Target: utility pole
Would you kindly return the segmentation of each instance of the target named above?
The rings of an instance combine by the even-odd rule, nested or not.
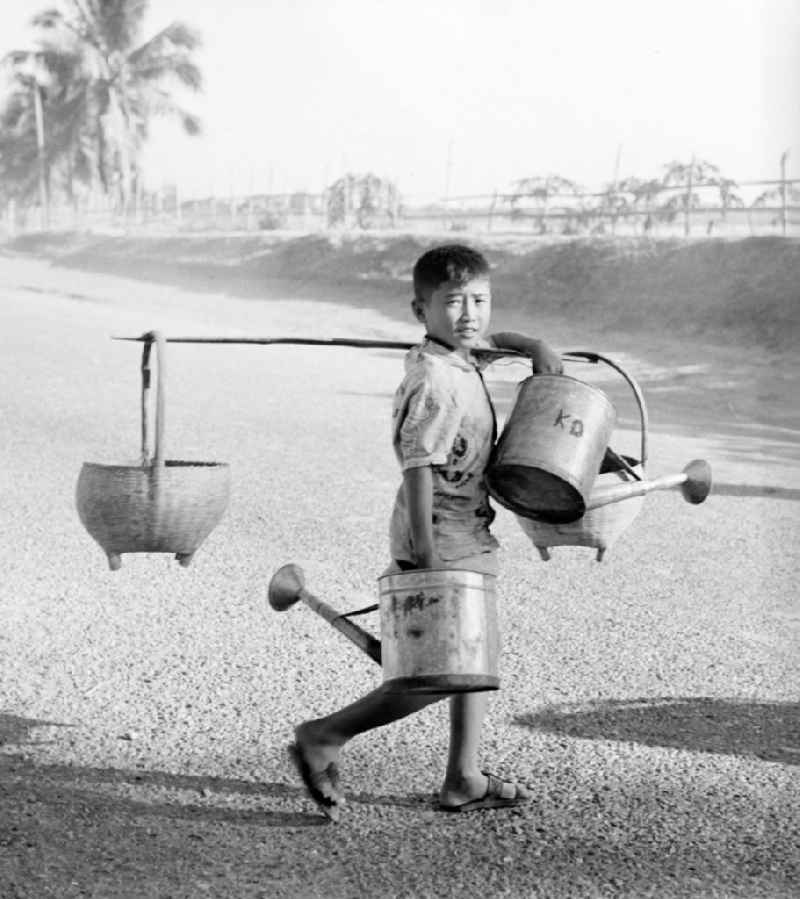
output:
[[[782,212],[781,216],[782,228],[782,235],[785,237],[787,233],[787,193],[786,170],[786,163],[789,153],[788,148],[781,156],[780,160],[781,174],[781,200]]]
[[[492,199],[491,204],[489,208],[487,222],[487,231],[491,233],[492,227],[492,221],[494,212],[499,196],[499,192],[497,188],[495,188]]]
[[[446,162],[445,183],[444,198],[446,204],[449,200],[450,191],[451,185],[451,179],[453,160],[453,139],[451,138],[448,143],[447,155]]]
[[[620,168],[622,149],[622,144],[620,143],[617,148],[614,170],[612,190],[612,201],[614,204],[612,211],[612,235],[616,233],[617,211],[617,194],[619,179]]]
[[[693,153],[690,163],[687,178],[687,192],[685,198],[684,236],[688,237],[690,233],[690,210],[692,198],[694,170],[695,166],[695,157]]]
[[[444,202],[445,208],[449,213],[449,201],[451,185],[451,179],[453,160],[453,139],[451,138],[448,143],[445,177]],[[449,215],[448,217],[448,227],[450,224]]]
[[[250,231],[254,229],[254,165],[251,158],[249,168],[247,207],[246,230]]]

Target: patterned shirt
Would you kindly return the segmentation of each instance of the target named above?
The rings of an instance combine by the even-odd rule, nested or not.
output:
[[[442,560],[452,561],[495,549],[499,545],[488,529],[496,514],[489,504],[484,475],[496,435],[495,413],[477,362],[466,360],[445,345],[427,337],[422,344],[410,350],[405,359],[406,374],[395,394],[393,406],[393,446],[402,471],[430,465],[433,478],[433,535],[436,552]],[[403,484],[396,495],[390,526],[390,549],[393,559],[414,561],[408,505]]]

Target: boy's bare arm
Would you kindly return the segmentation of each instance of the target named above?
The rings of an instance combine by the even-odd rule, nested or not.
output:
[[[415,557],[412,561],[420,568],[428,568],[437,567],[439,560],[436,554],[433,537],[433,480],[430,466],[422,466],[405,470],[403,477],[409,513],[409,519],[413,549]]]
[[[524,354],[532,360],[533,369],[535,373],[563,374],[563,365],[560,355],[543,340],[533,338],[514,332],[499,332],[489,336],[488,341],[499,349],[508,349]]]

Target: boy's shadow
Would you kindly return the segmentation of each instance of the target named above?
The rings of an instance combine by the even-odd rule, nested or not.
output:
[[[153,770],[83,767],[64,764],[35,763],[23,756],[2,751],[3,747],[33,745],[43,742],[30,739],[31,729],[41,727],[70,727],[62,723],[31,719],[0,713],[0,790],[10,810],[32,801],[43,804],[56,817],[67,816],[72,805],[102,817],[163,819],[161,823],[197,822],[249,823],[265,827],[303,827],[324,824],[326,820],[318,814],[270,809],[270,798],[279,797],[291,800],[305,796],[302,787],[278,783],[260,782],[204,775],[185,775]],[[136,792],[141,792],[142,798],[136,798]]]
[[[587,739],[615,740],[691,751],[754,757],[766,761],[800,765],[800,702],[767,702],[699,697],[651,697],[619,700],[606,700],[546,707],[515,718],[514,723],[540,731]]]

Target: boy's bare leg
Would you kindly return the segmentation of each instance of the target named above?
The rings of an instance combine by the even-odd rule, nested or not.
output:
[[[487,778],[481,773],[479,761],[479,750],[482,727],[487,711],[488,697],[485,691],[453,695],[450,699],[450,740],[448,760],[444,782],[441,789],[439,799],[443,804],[456,805],[474,799],[484,794],[487,784]]]
[[[484,797],[488,788],[488,778],[481,771],[479,760],[480,737],[488,705],[488,692],[481,691],[454,695],[450,700],[450,743],[448,761],[445,777],[439,796],[440,803],[449,806],[455,806]],[[529,792],[522,786],[515,784],[503,784],[503,789],[510,796],[527,797]]]
[[[341,748],[356,735],[397,721],[445,697],[440,694],[393,693],[379,687],[347,706],[325,717],[302,722],[295,730],[295,738],[312,772],[324,772],[332,762],[337,764]],[[320,784],[320,789],[333,800],[340,801],[340,797],[333,784]]]

